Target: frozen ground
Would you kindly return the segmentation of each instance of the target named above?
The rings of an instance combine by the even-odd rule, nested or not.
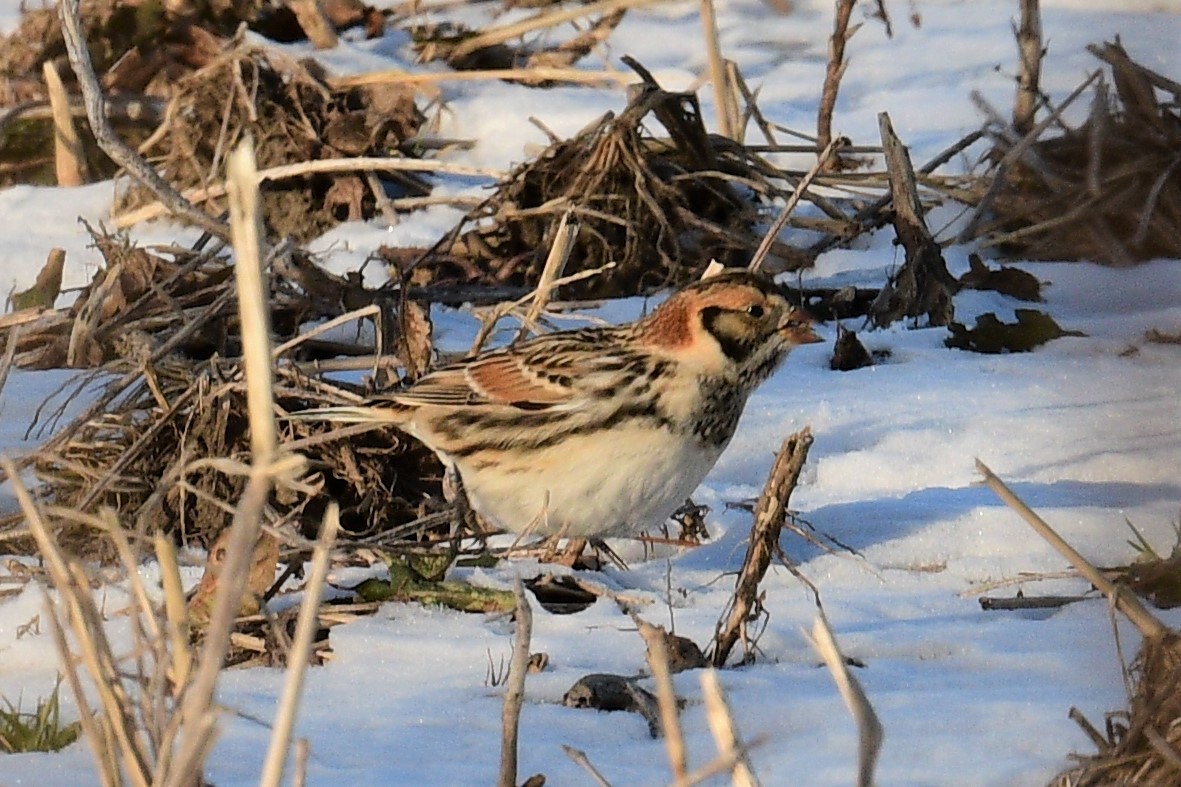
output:
[[[733,444],[695,498],[710,506],[711,545],[594,578],[653,599],[646,617],[705,644],[733,583],[720,575],[739,566],[749,517],[725,504],[756,496],[782,437],[809,423],[817,438],[792,507],[819,529],[858,549],[862,557],[824,555],[788,537],[783,544],[817,586],[842,647],[867,665],[856,672],[883,720],[887,736],[878,773],[882,785],[1038,785],[1066,765],[1069,751],[1091,749],[1066,712],[1075,705],[1094,721],[1125,701],[1107,607],[1101,600],[1041,614],[984,613],[966,590],[1025,571],[1057,571],[1065,564],[987,491],[974,484],[973,457],[983,458],[1087,556],[1104,565],[1130,561],[1126,517],[1161,551],[1170,548],[1181,511],[1181,349],[1144,342],[1145,329],[1181,332],[1181,262],[1168,259],[1121,272],[1086,264],[1023,264],[1048,285],[1045,308],[1066,328],[1085,332],[1024,355],[985,356],[944,349],[944,330],[889,330],[865,335],[870,348],[890,351],[889,361],[844,375],[827,370],[828,345],[802,347],[753,400]],[[484,684],[489,652],[497,662],[510,651],[510,622],[414,606],[386,605],[376,617],[333,629],[334,661],[311,672],[296,733],[311,742],[310,784],[489,784],[496,774],[501,691]],[[876,141],[876,113],[886,110],[920,162],[980,122],[967,93],[977,88],[1000,108],[1010,106],[1015,53],[1009,26],[1017,4],[995,0],[890,2],[896,36],[869,20],[853,40],[836,119],[837,129],[862,143]],[[663,747],[638,716],[570,710],[559,705],[565,689],[587,672],[639,673],[644,667],[642,641],[611,603],[603,602],[576,616],[535,613],[534,648],[550,654],[550,669],[530,679],[522,723],[521,774],[544,772],[555,785],[591,783],[562,753],[562,743],[581,748],[614,784],[660,784],[669,779]],[[765,784],[840,785],[852,783],[856,746],[854,728],[830,680],[800,634],[814,614],[809,596],[786,571],[776,569],[766,583],[770,620],[758,665],[721,675],[741,731],[770,737],[752,756]],[[761,91],[763,113],[792,128],[813,128],[832,3],[797,0],[795,12],[782,17],[755,0],[719,3],[722,48]],[[484,83],[448,85],[448,135],[479,139],[467,162],[506,168],[544,140],[529,115],[564,135],[624,101],[620,91],[565,88],[546,91]],[[1181,6],[1176,0],[1045,1],[1045,89],[1060,98],[1096,66],[1083,45],[1121,35],[1133,57],[1175,77]],[[69,251],[68,287],[89,279],[97,260],[74,216],[100,221],[108,215],[110,184],[72,190],[16,188],[0,192],[0,287],[27,288],[51,246]],[[207,776],[221,787],[256,782],[283,674],[253,669],[224,675],[218,698],[229,710]],[[599,57],[616,68],[620,54],[633,54],[671,88],[692,86],[704,67],[695,2],[676,2],[631,12]],[[0,604],[0,697],[38,697],[52,687],[56,657],[47,632],[16,638],[16,628],[42,611],[41,593],[33,588]],[[317,243],[338,269],[356,265],[376,244],[434,241],[456,216],[439,208],[390,228],[378,223],[341,227]],[[59,754],[0,757],[0,785],[94,784],[88,751],[80,743]],[[876,283],[899,259],[886,232],[822,258],[804,282]],[[63,376],[14,372],[0,399],[0,446],[11,452],[30,449],[21,438],[33,407]],[[341,73],[401,64],[407,41],[397,34],[378,42],[350,41],[323,58]],[[677,676],[692,765],[713,756],[695,674]],[[956,300],[959,319],[1015,306],[1000,295],[968,294]],[[491,571],[467,571],[475,581],[503,587],[536,567],[520,562]],[[465,345],[471,322],[443,315],[444,341]],[[144,240],[187,239],[193,234],[159,224],[136,232]],[[1030,592],[1082,592],[1082,582],[1030,585]],[[18,0],[0,0],[0,26],[13,26]],[[969,247],[946,251],[954,273],[964,271]],[[118,586],[103,590],[111,613],[124,606]],[[635,300],[607,310],[617,320],[642,308]],[[956,218],[947,210],[932,220],[936,227]],[[1121,625],[1128,653],[1138,639]],[[708,118],[713,105],[708,89],[700,94]]]

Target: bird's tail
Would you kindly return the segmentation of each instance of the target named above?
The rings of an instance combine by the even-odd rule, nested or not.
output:
[[[348,424],[397,425],[404,423],[409,409],[396,406],[342,406],[328,407],[292,412],[287,415],[287,420],[312,421],[319,421]]]

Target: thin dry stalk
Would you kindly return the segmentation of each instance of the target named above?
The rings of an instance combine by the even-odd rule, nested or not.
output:
[[[339,507],[334,503],[330,503],[325,513],[320,534],[312,555],[312,569],[305,587],[305,596],[300,607],[294,640],[288,655],[288,670],[260,782],[260,787],[278,787],[282,778],[292,731],[312,648],[313,641],[318,625],[318,614],[329,567],[329,558],[339,527]]]
[[[533,299],[526,314],[520,331],[517,338],[521,339],[530,328],[535,325],[541,314],[551,299],[555,289],[554,282],[562,276],[573,249],[573,243],[578,231],[578,225],[569,223],[570,213],[566,212],[562,217],[554,234],[554,239],[534,293]]]
[[[197,773],[213,744],[216,713],[212,706],[213,693],[228,647],[234,619],[247,583],[255,544],[260,533],[262,514],[274,481],[298,470],[300,460],[275,460],[276,432],[274,421],[269,323],[260,250],[261,216],[258,208],[257,181],[251,143],[246,139],[230,156],[227,165],[230,181],[230,214],[237,262],[235,269],[240,294],[239,302],[253,463],[245,490],[235,512],[210,620],[192,683],[185,696],[182,708],[185,727],[176,759],[177,773]],[[179,775],[166,783],[168,787],[180,787],[185,781]]]
[[[161,533],[157,533],[154,538],[154,550],[159,567],[164,594],[167,631],[172,659],[170,678],[177,692],[188,683],[192,667],[192,653],[189,646],[190,638],[186,599],[181,581],[175,547],[172,541]]]
[[[339,326],[364,319],[364,318],[379,319],[381,312],[381,307],[375,304],[371,304],[351,311],[315,326],[273,349],[272,357],[277,360],[285,353],[309,340],[332,330]],[[380,344],[380,332],[378,332],[378,341]],[[366,364],[371,366],[371,362]]]
[[[779,450],[770,474],[756,506],[754,524],[735,590],[715,632],[711,660],[714,667],[723,668],[734,646],[745,637],[746,625],[758,602],[759,586],[778,547],[780,534],[785,523],[788,503],[806,459],[813,440],[810,428],[805,428],[786,439]]]
[[[524,700],[525,684],[528,667],[532,628],[532,612],[521,581],[518,575],[514,580],[513,592],[516,599],[516,629],[509,674],[502,710],[502,740],[498,783],[499,787],[516,787],[518,764],[518,743],[520,715]]]
[[[256,177],[259,185],[269,181],[277,181],[312,174],[360,171],[419,172],[452,174],[469,177],[503,178],[506,173],[501,169],[460,164],[430,159],[358,157],[337,159],[321,159],[274,167],[256,172]]]
[[[203,212],[179,194],[133,149],[115,134],[108,121],[105,98],[95,75],[88,48],[81,30],[79,15],[80,0],[64,0],[57,4],[64,42],[84,99],[89,124],[98,144],[108,156],[154,194],[175,215],[222,239],[229,238],[229,227]]]
[[[43,65],[43,73],[53,117],[54,133],[55,169],[58,186],[65,187],[81,186],[87,182],[85,155],[69,103],[69,98],[53,60],[46,60]]]
[[[272,410],[273,400],[273,371],[270,336],[271,330],[262,248],[263,228],[252,140],[248,136],[227,161],[227,188],[230,198],[230,216],[238,289],[245,375],[248,381],[247,398],[253,463],[257,466],[269,464],[275,456],[277,437]]]
[[[707,783],[716,776],[725,773],[731,773],[741,757],[745,757],[753,749],[766,743],[770,736],[763,734],[755,737],[749,745],[741,747],[733,754],[719,755],[687,776],[684,787],[696,787],[696,785]]]
[[[490,314],[482,319],[482,323],[473,342],[468,354],[473,355],[477,354],[491,335],[500,319],[514,312],[537,297],[536,289],[514,301],[501,303],[492,308]],[[583,270],[567,276],[563,276],[551,282],[549,286],[552,290],[564,285],[579,282],[615,268],[616,263],[612,262],[605,265],[592,269]]]
[[[822,609],[818,608],[811,636],[804,632],[814,649],[821,655],[841,694],[855,722],[859,732],[858,787],[868,787],[872,785],[877,759],[884,736],[884,728],[860,684],[849,670],[845,659],[841,653]]]
[[[818,110],[817,131],[817,142],[819,146],[826,147],[833,141],[832,130],[832,119],[841,81],[847,65],[845,58],[845,49],[850,36],[848,29],[850,18],[856,0],[838,0],[835,11],[833,34],[829,37],[827,66]]]
[[[681,787],[688,783],[687,752],[680,720],[676,696],[672,681],[666,635],[663,629],[646,622],[633,613],[632,617],[647,647],[647,658],[656,690],[661,726],[674,785]]]
[[[295,769],[292,780],[292,787],[306,787],[307,783],[307,769],[310,752],[310,744],[306,738],[301,738],[296,741],[295,748]]]
[[[562,748],[565,754],[574,762],[584,769],[591,777],[599,787],[612,787],[606,779],[594,766],[590,761],[585,752],[565,744],[562,744]]]
[[[255,172],[257,182],[279,181],[308,175],[347,172],[419,172],[442,173],[473,177],[502,178],[505,173],[496,169],[457,164],[434,160],[401,158],[358,157],[345,159],[321,159],[274,167]],[[125,229],[138,223],[160,217],[170,212],[171,208],[165,201],[148,204],[113,218],[114,227]],[[187,190],[183,198],[198,203],[226,195],[226,187],[220,183],[205,187]]]
[[[165,783],[167,787],[181,787],[188,782],[181,774],[198,772],[214,743],[217,713],[212,704],[213,693],[229,643],[234,620],[246,583],[254,539],[271,486],[269,476],[261,471],[252,476],[240,501],[231,529],[231,537],[227,546],[227,556],[213,605],[213,611],[192,683],[186,693],[182,707],[185,728],[180,736],[180,747],[176,756],[177,770],[174,778]]]
[[[739,142],[736,136],[738,128],[737,105],[733,98],[734,93],[727,78],[725,63],[721,53],[717,23],[713,0],[701,0],[701,14],[711,82],[715,99],[718,133],[722,136]]]
[[[131,747],[131,740],[125,727],[120,727],[118,720],[125,717],[117,702],[109,707],[110,693],[102,673],[91,672],[91,677],[100,693],[100,701],[106,711],[105,716],[91,713],[76,661],[72,656],[58,612],[51,607],[49,617],[58,650],[79,711],[82,724],[104,787],[123,784],[120,765],[122,760],[128,776],[136,784],[149,785],[152,779],[141,766],[142,758],[133,754],[129,759],[125,756]],[[94,646],[94,640],[85,629],[84,617],[77,612],[87,603],[93,606],[88,584],[84,584],[85,591],[80,594],[73,580],[73,575],[51,529],[47,526],[23,482],[15,465],[9,457],[0,455],[0,463],[9,477],[11,486],[39,549],[50,578],[68,612],[79,647]],[[82,661],[88,669],[104,660],[92,651],[90,657]]]
[[[0,392],[2,392],[5,386],[14,363],[17,348],[20,336],[20,326],[15,326],[8,331],[3,357],[0,360]]]
[[[716,670],[708,667],[700,676],[708,723],[720,755],[732,760],[734,764],[731,773],[731,783],[736,787],[756,787],[759,783],[749,759],[740,742],[736,727]]]
[[[600,86],[625,87],[635,81],[635,77],[628,72],[606,71],[588,71],[572,68],[535,66],[526,68],[451,71],[424,73],[411,73],[396,69],[343,77],[331,78],[327,81],[332,88],[339,89],[393,82],[401,84],[417,85],[456,81],[486,81],[541,80],[546,82]]]
[[[1025,134],[1032,130],[1036,111],[1040,100],[1040,71],[1044,52],[1042,42],[1042,29],[1039,4],[1038,0],[1021,0],[1021,17],[1020,26],[1015,31],[1019,53],[1019,64],[1018,83],[1013,115],[1013,126],[1018,132]]]
[[[1116,585],[1068,543],[1047,523],[1031,509],[998,477],[981,460],[975,459],[976,469],[983,475],[985,484],[1004,502],[1024,519],[1037,533],[1067,559],[1080,574],[1113,601],[1117,607],[1138,629],[1144,637],[1159,639],[1168,632],[1167,627],[1157,618],[1131,593]]]
[[[66,664],[65,673],[77,706],[83,733],[94,758],[102,787],[123,787],[124,783],[118,757],[118,752],[107,733],[108,729],[100,716],[90,710],[76,663],[70,657],[70,647],[67,641],[63,627],[56,614],[49,614],[49,622],[56,650]]]
[[[792,212],[804,196],[819,173],[825,170],[836,146],[835,141],[829,141],[820,153],[815,163],[808,170],[797,184],[779,215],[765,234],[748,266],[751,271],[756,271],[760,269],[775,242],[778,235],[786,225]]]
[[[153,761],[148,741],[134,718],[134,703],[122,681],[122,675],[105,629],[103,617],[92,597],[89,578],[79,564],[71,560],[68,564],[70,591],[66,597],[75,636],[79,644],[81,660],[91,678],[105,713],[104,721],[109,727],[117,744],[121,765],[128,771],[134,784],[146,786],[152,782]],[[52,550],[57,544],[50,544]]]
[[[522,21],[488,29],[462,42],[451,52],[449,59],[453,62],[473,53],[491,46],[502,44],[531,32],[552,27],[589,16],[609,14],[620,9],[635,8],[655,2],[658,0],[597,0],[599,1],[554,12],[542,12]]]

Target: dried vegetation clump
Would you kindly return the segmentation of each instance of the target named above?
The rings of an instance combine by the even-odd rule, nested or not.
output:
[[[339,89],[331,88],[309,63],[296,62],[271,48],[241,44],[177,82],[163,135],[158,133],[142,152],[181,190],[196,199],[210,193],[207,211],[216,214],[225,211],[225,200],[219,193],[197,191],[219,181],[224,156],[246,135],[253,137],[260,170],[288,164],[349,157],[383,157],[399,151],[416,133],[424,118],[415,105],[413,90],[394,83]],[[307,241],[343,221],[365,220],[375,216],[387,190],[420,197],[431,191],[424,181],[411,175],[379,175],[373,181],[356,172],[322,172],[299,175],[269,184],[262,192],[265,221],[275,234]],[[120,200],[118,211],[127,211],[155,200],[142,186],[133,185]]]
[[[58,310],[27,309],[7,320],[0,335],[14,348],[13,363],[23,368],[80,367],[94,371],[61,396],[63,409],[82,386],[104,380],[99,402],[49,441],[31,459],[41,483],[37,492],[46,504],[91,515],[108,506],[140,532],[172,533],[183,543],[208,546],[228,524],[246,481],[234,464],[250,453],[245,384],[240,367],[241,343],[232,266],[216,254],[174,250],[166,256],[133,246],[119,237],[95,235],[107,264],[71,307]],[[411,350],[430,355],[427,310],[413,302],[403,306],[319,271],[312,287],[305,273],[315,266],[300,253],[287,251],[287,259],[274,261],[268,300],[275,343],[281,345],[276,368],[275,405],[279,413],[358,401],[358,390],[309,376],[307,372],[355,369],[390,375],[400,358],[379,352],[386,342],[399,342],[401,358]],[[434,516],[442,509],[441,468],[429,450],[390,431],[327,432],[325,425],[294,422],[284,424],[285,434],[309,460],[312,472],[303,487],[275,492],[269,510],[273,524],[291,523],[306,537],[313,536],[328,500],[340,501],[345,534],[379,541],[400,526],[422,520],[446,530],[447,517]],[[306,322],[342,316],[342,302],[368,296],[369,302],[348,324],[374,323],[379,328],[354,341],[301,332]],[[65,526],[61,539],[81,553],[110,558],[107,538],[85,526]],[[426,534],[412,525],[397,537],[416,541]],[[401,342],[404,322],[420,335]],[[62,409],[43,416],[50,423],[61,417]],[[397,317],[401,310],[414,313],[406,322]]]
[[[254,134],[262,167],[349,156],[386,156],[400,153],[400,146],[416,133],[422,117],[415,105],[413,90],[395,83],[338,89],[328,86],[317,67],[285,56],[274,49],[240,44],[237,31],[242,24],[280,41],[304,37],[288,6],[249,2],[196,7],[180,2],[164,7],[155,0],[127,3],[98,0],[84,3],[81,16],[88,49],[110,111],[110,121],[123,139],[139,148],[178,191],[188,192],[195,200],[212,199],[211,212],[225,211],[221,194],[191,193],[221,182],[224,155],[244,134]],[[41,69],[50,65],[73,87],[73,74],[55,9],[27,10],[17,31],[0,40],[0,95],[15,105],[0,116],[0,185],[18,182],[52,183],[54,128],[48,114],[48,95]],[[277,232],[305,240],[344,220],[373,217],[386,189],[421,196],[430,190],[413,177],[324,173],[304,176],[272,187],[267,194],[267,217]],[[373,36],[383,31],[384,16],[351,0],[325,4],[330,23],[339,28],[365,23]],[[110,178],[117,170],[87,132],[81,135],[91,173]],[[122,210],[153,201],[141,184],[135,181],[119,201]]]
[[[1181,743],[1181,635],[1169,627],[1144,605],[1137,593],[1150,594],[1152,586],[1130,570],[1101,570],[1091,563],[999,479],[985,464],[975,462],[987,485],[1073,566],[1078,574],[1106,596],[1112,607],[1133,624],[1143,638],[1139,653],[1124,675],[1129,709],[1106,714],[1106,732],[1101,732],[1075,707],[1069,713],[1099,750],[1092,756],[1075,756],[1080,764],[1056,776],[1050,787],[1097,787],[1109,785],[1164,785],[1177,783],[1181,765],[1178,748]],[[1148,574],[1176,568],[1175,560],[1161,558],[1148,547],[1138,564]],[[1138,540],[1131,543],[1140,550],[1148,545],[1134,528]],[[1115,629],[1118,653],[1123,654],[1119,644],[1120,629]]]
[[[80,13],[96,73],[102,76],[105,88],[115,95],[131,92],[167,98],[172,81],[208,64],[242,26],[276,41],[296,41],[305,37],[289,6],[254,0],[202,4],[176,0],[83,0]],[[0,79],[5,95],[17,102],[44,100],[46,88],[40,78],[41,64],[50,59],[65,67],[65,46],[55,7],[22,7],[20,26],[10,34],[0,37]],[[322,4],[330,21],[340,30],[363,24],[371,38],[382,33],[382,14],[356,0],[334,0]]]
[[[1073,710],[1071,716],[1080,722],[1098,748],[1098,754],[1080,758],[1080,764],[1058,776],[1050,787],[1097,787],[1109,785],[1176,785],[1180,771],[1177,752],[1181,750],[1181,636],[1170,631],[1155,637],[1147,637],[1130,671],[1134,686],[1127,711],[1108,713],[1105,733],[1100,733]]]
[[[644,293],[698,279],[712,258],[728,265],[745,265],[759,245],[757,199],[790,193],[783,175],[741,146],[706,132],[695,95],[665,91],[635,64],[647,80],[634,91],[625,110],[599,119],[570,139],[553,139],[547,150],[510,173],[492,197],[470,213],[437,247],[421,258],[420,265],[430,269],[420,283],[450,280],[534,286],[540,277],[560,218],[567,213],[579,227],[565,273],[602,269],[600,274],[562,289],[571,297],[604,297]],[[777,243],[775,253],[801,267],[811,256]],[[403,259],[405,250],[384,250],[389,261]],[[668,136],[656,136],[654,124],[661,125]]]
[[[1181,85],[1133,61],[1118,41],[1088,48],[1111,68],[1112,95],[1100,74],[1094,89],[1090,111],[1083,125],[1071,129],[1059,117],[1065,105],[1026,135],[1009,128],[994,129],[995,183],[981,179],[980,186],[989,190],[981,200],[988,218],[977,226],[975,236],[1013,256],[1027,259],[1096,261],[1111,265],[1127,265],[1152,258],[1181,256],[1181,166]]]

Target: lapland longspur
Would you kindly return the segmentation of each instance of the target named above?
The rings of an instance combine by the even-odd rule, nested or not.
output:
[[[630,324],[556,332],[479,355],[429,373],[410,386],[356,407],[337,407],[293,413],[291,417],[394,426],[424,443],[459,474],[474,509],[503,529],[581,538],[632,534],[662,524],[705,478],[731,439],[750,394],[779,366],[793,346],[820,341],[806,315],[787,301],[771,281],[746,271],[727,271],[693,284],[674,294],[650,314]]]

